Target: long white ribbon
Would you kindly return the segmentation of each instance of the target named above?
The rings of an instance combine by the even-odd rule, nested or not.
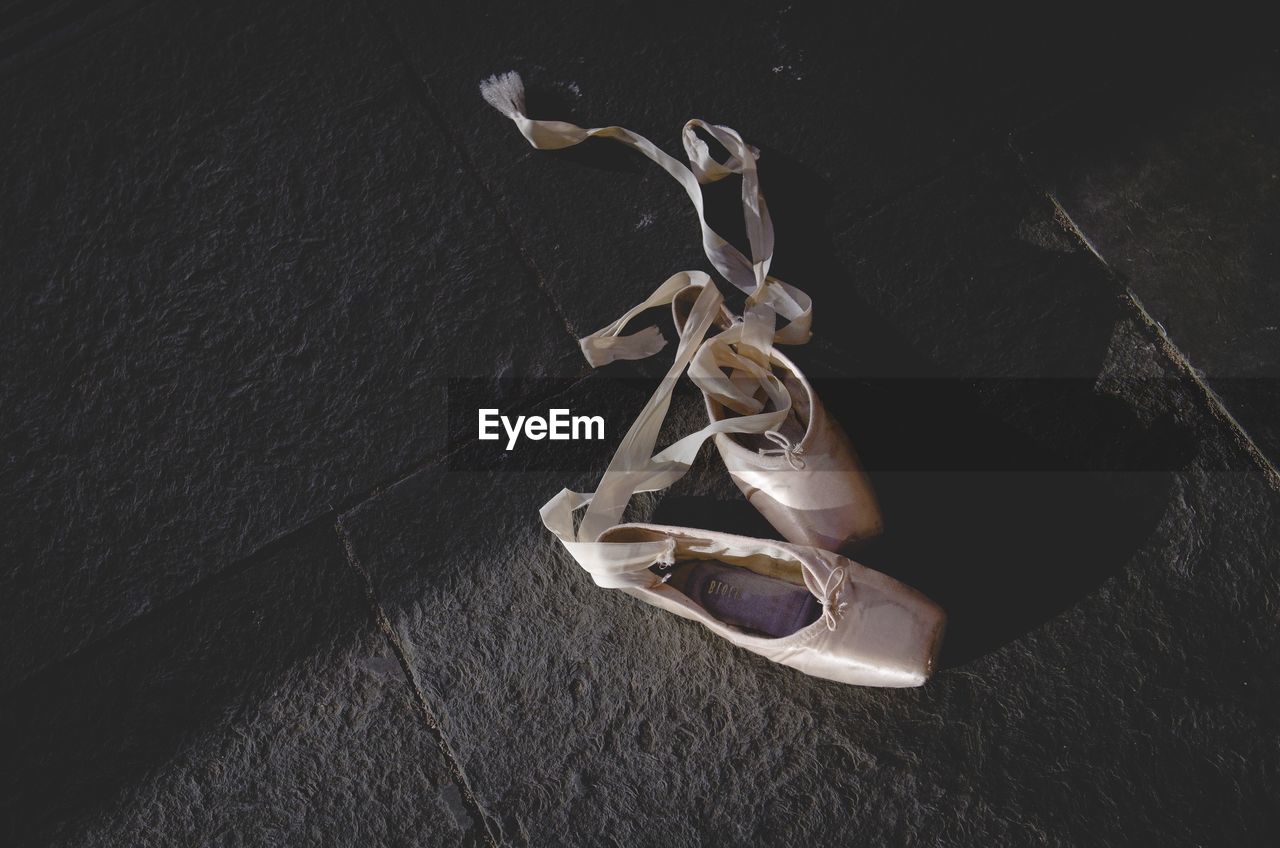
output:
[[[674,542],[634,543],[599,542],[600,535],[620,522],[627,505],[635,492],[663,490],[686,474],[705,440],[719,433],[765,432],[781,425],[789,409],[789,394],[772,373],[764,378],[770,394],[782,403],[777,409],[715,421],[654,454],[656,440],[668,410],[675,385],[697,352],[707,347],[702,342],[721,307],[723,298],[704,272],[692,271],[675,275],[666,282],[678,282],[680,291],[692,284],[699,287],[699,295],[682,330],[674,362],[621,441],[595,492],[590,494],[564,489],[540,510],[543,521],[598,585],[612,588],[652,584],[657,578],[646,570],[655,563],[671,561]],[[575,530],[574,513],[585,506],[587,511]]]
[[[747,331],[746,341],[767,357],[769,344],[804,344],[811,335],[812,303],[805,293],[768,274],[774,250],[774,229],[759,183],[756,160],[760,152],[746,144],[736,130],[694,119],[687,122],[681,132],[682,145],[691,164],[687,167],[642,136],[619,126],[584,129],[569,122],[530,119],[525,112],[524,83],[515,71],[490,77],[481,83],[481,94],[494,108],[511,119],[532,147],[547,150],[571,147],[591,138],[607,138],[633,148],[660,166],[684,188],[698,216],[705,254],[720,274],[749,296],[746,320],[760,325]],[[717,181],[733,173],[742,175],[743,216],[752,256],[751,260],[712,229],[707,221],[700,184]],[[723,163],[716,162],[707,145],[695,132],[700,128],[726,148],[730,157]],[[755,322],[750,307],[758,303],[789,322],[775,333],[771,324],[764,330],[766,319],[772,317],[766,310],[757,310]]]
[[[599,542],[600,536],[621,521],[626,507],[635,492],[662,490],[686,474],[705,440],[719,433],[764,433],[781,426],[791,407],[790,395],[769,367],[772,344],[803,344],[811,335],[812,303],[805,293],[769,275],[775,234],[756,171],[757,153],[733,129],[696,120],[687,121],[680,138],[691,165],[687,167],[641,136],[618,126],[585,129],[566,122],[533,120],[525,115],[524,85],[515,71],[485,79],[480,88],[485,100],[514,122],[524,136],[536,149],[562,149],[594,137],[613,139],[638,151],[662,167],[684,187],[699,217],[704,250],[711,263],[727,280],[748,295],[744,318],[703,342],[721,310],[723,298],[707,274],[694,270],[670,276],[652,295],[607,326],[579,341],[584,354],[591,366],[652,356],[666,344],[655,327],[627,336],[621,335],[629,321],[648,309],[669,304],[686,288],[697,287],[699,294],[681,331],[677,353],[669,370],[620,443],[594,494],[563,490],[540,509],[542,520],[598,585],[612,588],[652,584],[658,579],[647,570],[655,563],[672,561],[674,540],[643,543]],[[654,454],[657,437],[668,410],[674,386],[687,367],[697,387],[739,415],[715,421]],[[744,220],[752,256],[750,260],[712,229],[706,221],[700,184],[718,180],[732,173],[741,174]],[[702,129],[729,152],[726,162],[717,162],[695,130]],[[585,506],[587,512],[575,529],[574,514]],[[776,315],[788,320],[785,326],[776,330]]]

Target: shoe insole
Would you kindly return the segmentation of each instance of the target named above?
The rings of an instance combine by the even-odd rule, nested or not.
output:
[[[709,560],[694,560],[675,563],[667,583],[692,599],[718,620],[758,635],[777,637],[787,636],[816,621],[821,613],[821,604],[805,587],[775,578],[761,575],[744,568]]]

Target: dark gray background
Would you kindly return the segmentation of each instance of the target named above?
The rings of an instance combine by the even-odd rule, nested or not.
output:
[[[653,8],[571,0],[535,10],[494,3],[166,3],[0,1],[0,509],[0,843],[7,845],[1273,844],[1277,841],[1280,377],[1280,55],[1261,29],[1220,9],[1183,20],[1101,17],[1082,7],[985,11],[874,4]],[[573,340],[609,322],[674,271],[706,267],[686,197],[651,163],[601,142],[558,153],[536,153],[476,93],[479,79],[514,67],[526,77],[533,116],[629,126],[674,153],[686,118],[730,124],[762,150],[761,177],[778,229],[776,273],[814,296],[816,341],[795,354],[874,472],[889,532],[854,556],[933,595],[952,616],[942,671],[920,691],[873,691],[815,681],[733,649],[692,625],[594,587],[538,524],[536,508],[563,485],[590,486],[614,444],[525,444],[510,454],[471,435],[475,406],[604,413],[616,439],[664,364],[625,364],[589,374]],[[676,490],[637,502],[636,518],[770,535],[707,454]],[[740,230],[732,184],[707,188],[714,224]],[[669,434],[699,425],[699,398],[678,394]]]

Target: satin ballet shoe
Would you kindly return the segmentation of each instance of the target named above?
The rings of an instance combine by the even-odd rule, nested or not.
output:
[[[535,149],[559,149],[597,138],[624,144],[652,160],[682,185],[696,210],[706,256],[720,274],[749,297],[743,316],[737,319],[720,303],[709,328],[719,331],[692,362],[691,379],[703,390],[711,422],[727,424],[734,413],[742,416],[779,411],[780,424],[732,434],[719,427],[714,441],[734,482],[783,536],[792,542],[832,549],[882,533],[883,519],[873,488],[843,430],[830,418],[799,370],[773,346],[807,343],[811,334],[812,304],[806,293],[770,275],[775,233],[756,170],[757,151],[732,129],[698,120],[687,121],[680,135],[688,165],[668,155],[643,136],[618,126],[584,128],[564,122],[530,119],[526,113],[523,81],[514,71],[490,77],[480,84],[484,99],[511,121]],[[621,333],[631,319],[650,308],[671,303],[682,338],[684,317],[703,286],[713,285],[705,273],[687,272],[673,276],[645,300],[606,327],[580,340],[584,355],[593,366],[651,356],[663,348],[665,341],[655,327],[625,337]],[[749,258],[711,228],[706,219],[700,185],[739,174],[745,230],[751,247]],[[727,154],[723,162],[715,159],[699,131],[712,137]],[[735,333],[726,333],[736,320],[742,324]],[[771,389],[782,397],[765,397]]]
[[[721,434],[763,433],[783,427],[793,405],[781,378],[737,351],[733,344],[743,329],[735,325],[702,343],[724,303],[715,285],[702,284],[682,330],[674,362],[621,441],[594,493],[562,490],[540,509],[541,520],[599,587],[619,589],[657,607],[698,622],[735,645],[813,676],[856,685],[906,687],[922,685],[932,672],[946,619],[941,609],[918,592],[832,552],[815,547],[741,537],[713,531],[621,522],[634,493],[666,489],[688,472],[705,440]],[[775,407],[718,420],[654,453],[655,444],[677,380],[700,357],[699,386],[740,403],[752,385]],[[710,283],[705,273],[685,272],[668,279],[647,302],[667,302],[690,282]],[[610,340],[646,340],[620,336],[627,316],[600,332],[584,349],[605,355],[617,350]],[[722,385],[728,378],[709,374],[722,361],[739,371],[737,386]]]
[[[541,520],[598,586],[622,590],[655,606],[700,623],[733,644],[813,676],[859,685],[902,687],[921,685],[931,674],[946,619],[941,609],[911,588],[822,548],[674,527],[621,523],[634,493],[665,490],[688,472],[705,441],[714,437],[730,473],[754,505],[788,538],[832,547],[879,532],[882,522],[874,494],[844,433],[831,421],[801,373],[774,345],[803,344],[811,337],[812,303],[804,292],[770,275],[774,232],[755,167],[759,152],[730,128],[692,119],[681,131],[687,166],[632,131],[616,126],[584,128],[566,122],[531,119],[525,112],[524,86],[518,74],[510,72],[485,79],[480,86],[484,99],[513,122],[529,144],[538,149],[562,149],[596,137],[622,143],[654,161],[683,187],[697,213],[705,253],[717,272],[748,296],[741,319],[730,314],[708,274],[692,270],[673,275],[645,300],[602,329],[578,341],[592,367],[653,356],[666,342],[654,327],[624,336],[626,325],[642,311],[678,301],[679,342],[673,364],[621,440],[594,493],[563,490],[541,507]],[[739,174],[749,258],[712,229],[706,221],[700,185]],[[709,424],[654,453],[676,382],[686,371],[708,399]],[[723,161],[716,159],[698,133],[708,135],[726,151]]]
[[[719,433],[713,441],[733,481],[757,510],[790,542],[831,550],[876,537],[884,531],[884,519],[871,482],[843,428],[831,418],[802,372],[775,348],[769,353],[772,368],[792,398],[791,409],[782,426],[765,433]],[[692,284],[677,294],[671,303],[676,330],[683,332],[685,321],[700,291]],[[704,399],[710,421],[722,421],[735,413],[704,390]],[[735,319],[723,305],[715,321],[719,330],[729,329]]]
[[[932,675],[945,627],[945,612],[923,594],[889,577],[836,554],[816,548],[749,538],[711,531],[649,524],[623,524],[606,531],[599,539],[602,544],[660,545],[652,563],[633,562],[632,581],[618,586],[620,573],[612,569],[606,582],[651,605],[696,622],[736,646],[812,676],[848,684],[881,687],[912,687],[921,685]],[[672,576],[710,565],[715,575],[694,588]],[[779,598],[793,601],[801,596],[811,601],[812,615],[802,615],[803,603],[779,603]],[[763,611],[753,614],[757,628],[751,628],[753,603]],[[768,627],[790,621],[798,627]]]

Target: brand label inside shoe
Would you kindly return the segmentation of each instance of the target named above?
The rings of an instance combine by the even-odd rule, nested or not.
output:
[[[604,440],[604,420],[602,416],[574,416],[568,409],[558,408],[549,409],[546,417],[537,415],[509,417],[501,414],[497,408],[479,408],[478,413],[478,439],[483,440],[506,440],[505,450],[511,451],[522,436],[534,441],[548,440]]]
[[[677,563],[670,571],[666,581],[671,587],[689,596],[715,618],[753,633],[774,637],[787,636],[816,621],[821,613],[821,605],[805,586],[754,573],[743,568],[714,561],[699,560]]]

